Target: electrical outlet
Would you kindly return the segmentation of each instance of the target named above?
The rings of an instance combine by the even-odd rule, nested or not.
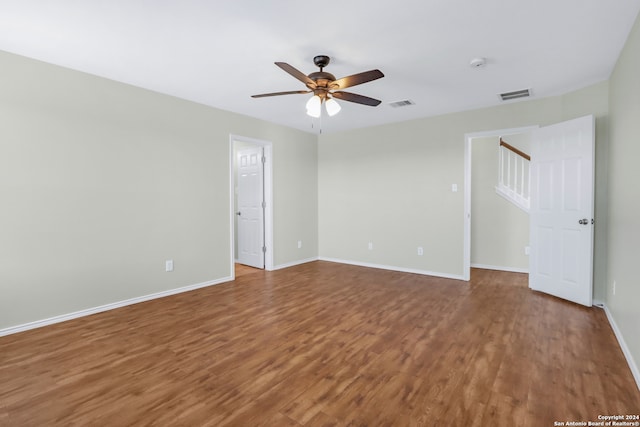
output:
[[[417,250],[417,255],[422,256],[424,252],[423,251],[423,247],[418,247]]]
[[[612,289],[613,296],[614,295],[615,297],[616,293],[616,282],[614,279]]]
[[[373,243],[371,242],[368,243],[368,248],[369,250],[373,250]]]
[[[165,271],[168,272],[172,272],[174,268],[173,261],[174,260],[166,260],[165,263]]]
[[[525,255],[530,255],[530,246],[526,246],[525,245],[524,250]]]
[[[452,184],[451,189],[452,192],[457,192],[458,190],[458,185],[456,184]]]
[[[297,243],[297,245],[298,249],[302,248],[302,242],[300,239]]]

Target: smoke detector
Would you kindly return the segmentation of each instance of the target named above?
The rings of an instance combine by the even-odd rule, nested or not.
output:
[[[485,66],[486,64],[486,59],[484,58],[479,57],[471,60],[469,64],[472,68],[480,68]]]

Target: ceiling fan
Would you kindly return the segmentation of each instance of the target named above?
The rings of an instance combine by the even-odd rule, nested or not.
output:
[[[322,71],[330,63],[330,57],[325,55],[317,55],[313,60],[315,65],[319,67],[320,71],[306,75],[289,64],[282,62],[274,62],[277,66],[305,84],[308,90],[289,91],[261,94],[251,96],[255,98],[295,94],[314,93],[306,104],[307,114],[313,117],[320,117],[323,101],[328,114],[332,116],[340,112],[340,106],[335,99],[371,106],[378,106],[382,101],[373,98],[349,92],[342,91],[342,89],[369,82],[384,77],[383,73],[376,69],[336,79],[333,74]]]

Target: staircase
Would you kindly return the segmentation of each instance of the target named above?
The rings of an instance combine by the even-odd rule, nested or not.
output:
[[[498,183],[495,189],[497,194],[503,197],[524,211],[528,213],[530,205],[530,191],[529,172],[530,156],[505,142],[501,137],[499,151],[499,164]]]

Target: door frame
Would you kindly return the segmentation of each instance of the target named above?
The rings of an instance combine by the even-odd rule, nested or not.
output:
[[[263,183],[264,189],[264,200],[266,204],[264,214],[264,245],[267,249],[265,255],[265,270],[269,271],[274,270],[273,215],[273,179],[272,156],[272,142],[233,134],[229,134],[229,176],[230,188],[229,195],[230,199],[229,206],[230,228],[230,269],[232,279],[235,279],[235,239],[236,235],[235,220],[235,193],[236,177],[234,153],[235,142],[246,143],[263,147],[264,151],[265,162],[263,166],[264,179]]]
[[[517,134],[529,132],[539,128],[539,124],[525,127],[500,129],[487,131],[468,133],[465,134],[464,171],[464,230],[463,253],[463,280],[470,281],[471,263],[471,196],[471,187],[472,143],[474,138],[497,137],[513,134]]]

